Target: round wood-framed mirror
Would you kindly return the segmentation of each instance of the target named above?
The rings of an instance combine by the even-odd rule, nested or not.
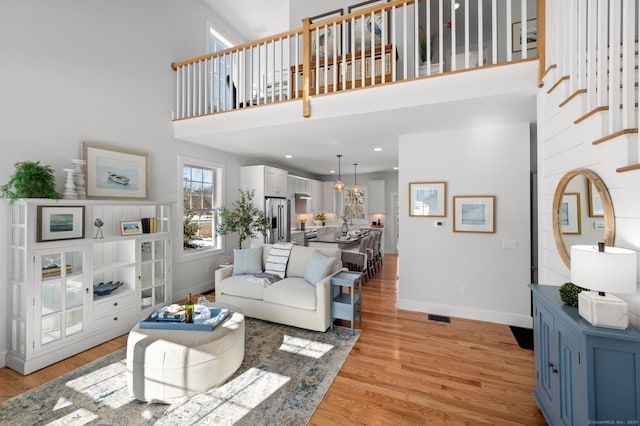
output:
[[[555,242],[559,253],[566,266],[570,268],[570,246],[578,244],[596,244],[603,241],[608,246],[613,246],[615,237],[615,224],[613,206],[609,193],[604,183],[596,173],[588,169],[579,168],[569,171],[561,179],[557,186],[553,200],[552,223]]]

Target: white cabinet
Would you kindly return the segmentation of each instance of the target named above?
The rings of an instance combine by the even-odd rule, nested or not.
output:
[[[310,180],[310,193],[312,198],[310,208],[313,213],[317,213],[318,212],[323,211],[323,197],[322,182],[315,180]]]
[[[339,192],[335,191],[334,186],[335,182],[331,181],[322,182],[322,191],[323,195],[322,204],[322,210],[326,213],[335,213],[342,214],[344,209],[344,192],[347,191]]]
[[[167,302],[167,295],[171,293],[170,241],[171,235],[169,227],[171,205],[166,203],[115,201],[20,199],[12,205],[4,204],[4,216],[9,222],[8,252],[10,257],[8,272],[8,294],[9,344],[5,365],[23,374],[27,374],[128,332],[137,321],[147,316],[152,309]],[[83,221],[61,224],[78,232],[79,239],[54,239],[56,232],[54,219],[38,212],[42,206],[55,207],[55,214],[64,221],[65,208],[77,211],[79,206],[83,208]],[[149,217],[156,225],[156,233],[133,235],[121,235],[120,221],[137,221]],[[96,286],[110,281],[123,283],[111,292],[95,292]],[[36,241],[36,229],[49,236],[46,241]],[[104,224],[99,234],[93,223],[99,217]]]
[[[254,166],[242,166],[240,172],[240,185],[242,190],[252,190],[255,192],[254,201],[254,205],[260,209],[264,209],[264,197],[287,197],[287,181],[288,171],[268,166],[260,165]]]
[[[368,182],[368,214],[386,214],[385,191],[385,180],[374,180]]]

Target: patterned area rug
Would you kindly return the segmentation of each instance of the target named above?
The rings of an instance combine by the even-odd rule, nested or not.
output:
[[[308,422],[359,337],[359,330],[355,336],[350,336],[350,328],[338,327],[324,334],[247,318],[245,336],[245,358],[239,370],[223,385],[180,404],[149,404],[132,399],[128,394],[126,382],[126,353],[124,348],[0,404],[0,425],[6,425],[202,425],[304,425]]]

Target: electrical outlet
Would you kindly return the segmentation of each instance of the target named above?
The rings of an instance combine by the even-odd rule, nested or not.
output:
[[[469,294],[469,288],[465,286],[461,287],[461,295],[464,296],[468,296]]]
[[[443,228],[445,223],[444,220],[440,219],[435,219],[433,224],[434,228]]]

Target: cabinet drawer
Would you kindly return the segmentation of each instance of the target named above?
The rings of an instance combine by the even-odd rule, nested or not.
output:
[[[118,297],[111,297],[107,300],[94,303],[93,308],[93,315],[92,315],[94,319],[127,310],[133,310],[134,304],[134,298],[133,294],[129,294]]]
[[[122,310],[100,317],[94,317],[92,329],[93,333],[98,333],[110,329],[116,330],[120,327],[125,327],[131,328],[135,322],[135,310],[132,308],[126,310]]]

